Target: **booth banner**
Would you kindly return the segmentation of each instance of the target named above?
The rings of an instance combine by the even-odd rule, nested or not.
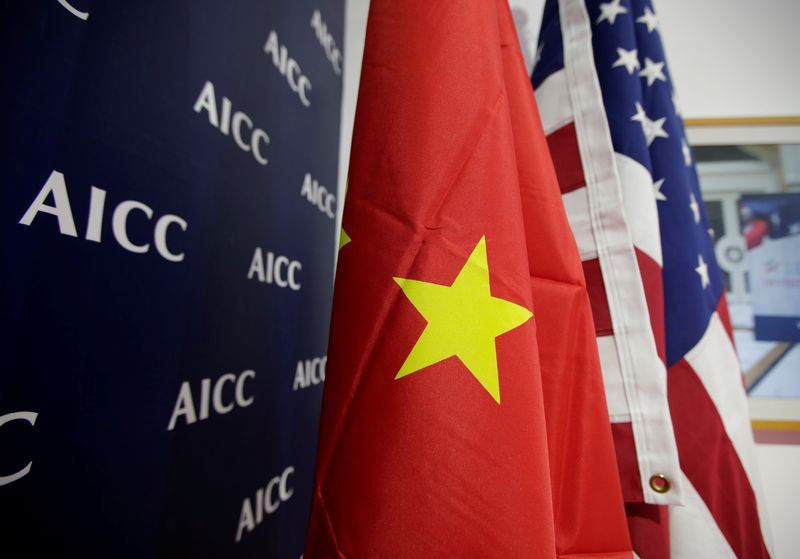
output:
[[[785,193],[781,194],[742,195],[739,206],[743,232],[748,251],[747,256],[750,289],[754,316],[756,339],[763,340],[800,342],[800,193]]]
[[[29,0],[4,4],[0,35],[2,123],[0,241],[3,269],[0,281],[0,537],[4,557],[301,557],[308,521],[330,312],[342,74],[343,0],[112,2],[81,0]]]

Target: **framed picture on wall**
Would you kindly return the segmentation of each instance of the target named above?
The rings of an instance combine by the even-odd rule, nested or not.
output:
[[[747,388],[755,437],[759,443],[800,444],[800,312],[800,118],[796,117],[686,119],[687,134],[695,153],[698,173],[709,220],[714,231],[716,255],[725,280],[735,340]]]

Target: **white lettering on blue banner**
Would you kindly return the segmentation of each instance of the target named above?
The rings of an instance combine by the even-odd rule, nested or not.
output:
[[[315,30],[316,35],[325,52],[327,58],[330,62],[336,74],[341,76],[342,70],[341,64],[342,62],[342,53],[338,48],[332,35],[328,32],[327,25],[321,16],[320,10],[316,9],[313,14],[310,23],[311,27]]]
[[[299,274],[302,269],[302,264],[296,260],[292,260],[285,256],[268,251],[265,254],[260,247],[256,247],[247,275],[247,279],[254,280],[267,284],[273,284],[281,288],[289,287],[291,290],[299,291],[302,286],[299,280]]]
[[[188,380],[181,383],[176,402],[167,428],[168,432],[174,429],[180,419],[187,425],[207,419],[211,416],[212,409],[215,414],[222,415],[229,413],[236,408],[243,408],[252,405],[255,397],[247,391],[246,382],[250,379],[254,379],[256,375],[255,370],[246,370],[237,375],[230,373],[224,374],[212,382],[212,378],[205,378],[200,380],[200,394],[193,393],[191,384]]]
[[[0,427],[12,421],[19,420],[26,421],[32,426],[34,426],[38,416],[38,412],[22,411],[20,412],[13,412],[0,416]],[[0,486],[6,485],[14,482],[29,474],[31,470],[33,463],[31,460],[26,466],[19,470],[10,474],[4,475],[0,475]]]
[[[292,466],[288,466],[282,473],[271,478],[266,486],[257,490],[253,499],[245,497],[242,504],[235,540],[236,543],[240,542],[244,531],[250,533],[263,522],[265,515],[270,515],[278,510],[281,504],[286,502],[292,497],[294,490],[289,484],[289,478],[296,469]]]
[[[56,217],[60,234],[73,237],[78,236],[64,175],[54,169],[18,223],[29,227],[40,213],[48,214]],[[130,252],[142,254],[150,250],[150,243],[135,244],[129,237],[127,228],[129,215],[133,213],[142,214],[149,221],[153,220],[154,210],[145,204],[135,200],[126,200],[118,204],[112,213],[111,223],[113,236],[120,246]],[[187,221],[177,215],[166,214],[155,220],[153,231],[153,239],[156,250],[160,256],[171,262],[182,262],[185,256],[183,252],[173,252],[169,247],[167,241],[167,231],[174,225],[184,232],[188,227]],[[92,185],[90,194],[88,215],[85,240],[102,243],[102,226],[105,213],[106,191]],[[45,202],[52,194],[53,206]]]
[[[306,173],[303,182],[300,193],[306,200],[331,219],[335,218],[336,197],[333,193],[329,192],[327,188],[312,177],[310,173]]]
[[[276,31],[272,30],[270,33],[264,46],[264,52],[271,55],[273,63],[276,68],[286,79],[291,90],[295,92],[303,105],[309,107],[311,104],[308,98],[308,93],[312,88],[310,80],[305,76],[296,60],[288,55],[288,51],[286,46],[279,43]]]
[[[242,151],[251,153],[254,159],[261,165],[268,165],[268,160],[262,152],[263,146],[270,145],[270,138],[264,130],[255,126],[253,120],[245,113],[238,110],[234,111],[232,102],[228,97],[222,96],[219,113],[217,107],[214,83],[207,80],[193,107],[194,112],[199,113],[206,110],[209,123],[226,136],[231,136],[236,144]]]
[[[325,373],[327,361],[327,356],[323,356],[298,361],[296,368],[293,385],[293,390],[302,389],[321,384],[325,381]]]

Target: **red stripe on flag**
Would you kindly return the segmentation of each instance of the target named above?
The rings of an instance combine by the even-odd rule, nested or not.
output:
[[[646,253],[635,247],[635,252],[645,293],[646,300],[650,318],[651,327],[655,338],[658,354],[662,362],[666,362],[665,328],[662,267]]]
[[[613,437],[624,500],[626,503],[633,502],[640,502],[644,500],[640,477],[640,473],[631,422],[611,423]]]
[[[652,505],[644,503],[626,503],[625,507],[634,551],[640,559],[670,559],[669,522],[669,514],[667,506]]]
[[[547,135],[547,141],[555,169],[559,186],[562,193],[567,193],[586,185],[583,173],[580,153],[576,131],[574,123],[570,123]]]
[[[598,258],[582,262],[587,290],[589,295],[595,328],[596,336],[602,336],[611,335],[613,330],[609,307],[601,270]]]
[[[673,425],[679,452],[681,468],[705,503],[719,528],[739,559],[767,559],[769,555],[762,537],[755,495],[739,458],[726,432],[717,410],[698,376],[685,360],[681,360],[668,369],[668,395]]]

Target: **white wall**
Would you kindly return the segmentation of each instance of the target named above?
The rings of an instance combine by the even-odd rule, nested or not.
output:
[[[773,537],[773,559],[795,559],[800,557],[800,532],[797,528],[800,492],[800,445],[757,445],[757,451],[768,515]]]
[[[800,72],[797,57],[800,52],[800,1],[791,0],[668,0],[659,2],[656,7],[669,64],[680,97],[684,118],[800,115]]]

